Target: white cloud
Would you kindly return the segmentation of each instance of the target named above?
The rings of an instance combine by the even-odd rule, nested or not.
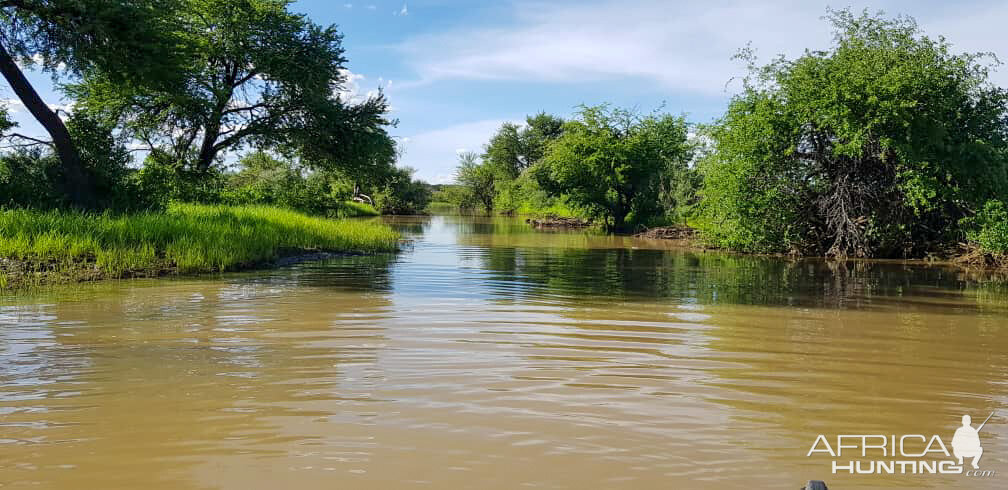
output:
[[[365,75],[354,73],[349,70],[345,69],[340,71],[345,80],[341,90],[337,91],[335,95],[346,103],[359,103],[378,95],[380,90],[386,89],[391,85],[391,81],[387,81],[379,77],[371,88],[367,89],[363,87],[367,78]]]
[[[730,58],[750,41],[762,61],[781,53],[796,57],[806,48],[828,48],[831,38],[830,26],[822,18],[829,4],[786,0],[679,3],[651,0],[630,4],[615,0],[563,4],[520,1],[513,5],[514,25],[487,28],[467,28],[409,39],[398,47],[418,72],[422,84],[445,79],[523,81],[564,83],[635,80],[656,84],[663,89],[714,95],[723,94],[730,78],[744,74],[744,66]],[[929,35],[944,34],[961,49],[1001,52],[1003,58],[1008,58],[1008,39],[1001,36],[1003,19],[1008,18],[1008,6],[1004,2],[961,8],[905,3],[888,5],[868,5],[871,11],[882,9],[893,15],[903,13],[915,16]],[[1006,82],[1008,73],[998,73],[996,80]],[[858,10],[866,6],[855,3],[851,8]]]
[[[75,104],[72,100],[68,104],[57,104],[51,103],[47,104],[50,109],[55,112],[63,116],[69,115],[73,113]]]
[[[5,99],[0,99],[0,106],[6,107],[10,112],[17,112],[24,108],[24,104],[18,99],[10,98]]]
[[[417,168],[417,177],[432,183],[447,183],[452,181],[460,152],[469,151],[481,152],[484,145],[506,120],[494,119],[468,122],[434,130],[417,133],[405,138],[400,138],[400,144],[406,149],[400,161],[401,165]]]
[[[393,12],[393,15],[398,16],[405,16],[409,15],[408,7],[406,3],[404,3],[402,8],[400,10],[396,11]]]
[[[353,8],[353,4],[351,3],[348,3],[344,4],[344,7],[348,9],[352,9]]]
[[[376,10],[377,7],[374,5],[372,4],[365,7],[369,10]]]
[[[39,54],[34,54],[29,61],[26,62],[21,59],[15,59],[15,64],[22,70],[27,70],[42,69],[44,62],[44,58]],[[67,64],[60,62],[55,65],[55,70],[61,72],[67,69]]]

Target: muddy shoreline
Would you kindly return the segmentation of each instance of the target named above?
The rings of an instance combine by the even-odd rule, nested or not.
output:
[[[48,262],[36,262],[4,258],[0,260],[0,291],[9,291],[50,285],[145,278],[158,278],[171,276],[186,277],[197,277],[209,274],[263,270],[287,267],[302,263],[322,261],[344,257],[367,255],[361,252],[351,252],[295,249],[281,251],[275,259],[245,263],[228,269],[193,273],[180,272],[173,264],[162,264],[158,267],[124,271],[118,274],[107,274],[99,269],[93,259],[70,263]]]

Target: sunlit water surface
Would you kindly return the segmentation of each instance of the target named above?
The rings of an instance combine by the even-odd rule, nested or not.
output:
[[[199,279],[108,282],[0,299],[0,486],[15,488],[434,488],[438,489],[557,488],[797,488],[808,479],[824,479],[834,488],[1005,488],[1008,484],[1008,338],[1008,296],[1004,287],[971,278],[956,269],[892,263],[831,264],[674,250],[662,243],[577,232],[547,234],[506,218],[430,217],[390,221],[414,242],[400,255],[354,257],[275,270]],[[817,434],[939,434],[949,442],[962,414],[981,419],[1000,409],[980,433],[985,450],[981,466],[995,477],[832,475],[829,455],[806,456]]]

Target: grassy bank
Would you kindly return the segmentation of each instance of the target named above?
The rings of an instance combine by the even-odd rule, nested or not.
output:
[[[556,200],[548,205],[536,204],[528,202],[521,202],[518,207],[514,210],[514,214],[521,216],[532,217],[542,217],[553,216],[569,218],[590,219],[588,214],[560,200]]]
[[[181,204],[172,206],[166,211],[119,216],[90,214],[68,211],[43,212],[26,210],[0,211],[0,287],[16,287],[29,284],[159,275],[169,273],[195,273],[236,270],[267,264],[281,257],[312,251],[363,253],[392,251],[397,248],[398,235],[388,227],[377,223],[325,219],[265,206],[213,206]]]
[[[341,218],[364,217],[368,217],[379,216],[381,213],[373,206],[366,203],[362,203],[353,201],[340,201],[335,210],[336,217]]]

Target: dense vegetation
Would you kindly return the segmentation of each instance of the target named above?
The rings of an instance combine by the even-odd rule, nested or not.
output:
[[[577,118],[564,125],[562,134],[552,142],[539,162],[531,170],[531,175],[550,196],[564,196],[572,203],[587,212],[592,218],[605,220],[613,229],[625,230],[628,215],[634,223],[642,224],[652,217],[661,215],[669,210],[662,207],[659,196],[670,192],[689,171],[688,162],[692,155],[691,145],[687,141],[688,126],[683,118],[661,115],[640,117],[626,110],[610,109],[604,106],[583,108]]]
[[[287,0],[25,0],[0,3],[0,71],[21,103],[49,135],[48,139],[22,134],[5,107],[0,107],[0,211],[0,249],[0,285],[58,279],[85,279],[235,269],[307,250],[361,252],[395,250],[397,235],[381,224],[330,221],[287,210],[328,217],[422,212],[429,200],[430,188],[396,165],[400,150],[387,130],[394,125],[384,94],[362,97],[345,93],[347,71],[341,35],[334,26],[321,26],[290,10]],[[71,103],[70,111],[47,104],[25,76],[26,70],[48,73]]]
[[[520,124],[504,124],[479,153],[460,154],[456,185],[433,188],[396,165],[401,152],[388,130],[395,125],[383,93],[367,97],[346,95],[347,65],[340,32],[291,11],[287,0],[23,0],[0,3],[0,71],[22,104],[48,133],[48,139],[24,135],[0,106],[0,208],[91,211],[74,219],[128,219],[130,214],[178,211],[177,202],[224,206],[268,205],[320,216],[422,213],[431,201],[503,214],[551,214],[588,219],[620,232],[685,222],[701,230],[707,244],[747,252],[809,254],[842,257],[915,257],[962,252],[998,263],[1008,262],[1008,232],[1005,228],[1008,198],[1008,91],[990,82],[989,71],[997,62],[991,55],[956,53],[947,41],[926,36],[912,20],[829,10],[835,37],[830,48],[760,64],[750,49],[739,54],[750,68],[741,92],[732,98],[724,115],[710,124],[691,124],[683,117],[601,106],[582,106],[570,119],[539,112]],[[49,73],[73,104],[72,114],[46,104],[25,75],[26,68]],[[7,246],[4,257],[27,257],[33,245],[22,239],[22,252]]]
[[[265,206],[213,206],[189,204],[173,204],[163,212],[138,213],[122,216],[58,210],[47,211],[19,210],[0,211],[0,256],[17,260],[15,266],[0,268],[0,287],[15,283],[157,275],[168,272],[190,273],[233,270],[274,260],[284,255],[312,250],[334,252],[378,252],[396,250],[398,235],[388,227],[355,220],[330,220]]]
[[[743,92],[732,101],[727,113],[709,132],[715,146],[703,164],[702,219],[708,239],[726,247],[752,251],[845,256],[918,256],[956,242],[964,236],[958,222],[985,207],[986,201],[1003,197],[1008,189],[1008,126],[1005,121],[1008,92],[989,83],[982,55],[952,54],[948,42],[925,37],[910,19],[889,20],[841,11],[830,15],[837,32],[832,50],[808,52],[796,60],[779,59],[764,67],[755,67]]]
[[[970,252],[1003,262],[1008,255],[1005,204],[1008,200],[1008,91],[989,82],[989,70],[997,61],[988,54],[955,54],[947,40],[925,36],[912,19],[856,14],[846,10],[828,12],[836,35],[830,50],[809,51],[794,60],[779,57],[761,66],[750,49],[739,53],[751,70],[740,93],[732,99],[725,115],[713,123],[692,128],[681,118],[657,114],[644,117],[608,106],[584,107],[570,122],[543,115],[530,118],[524,126],[506,125],[488,143],[482,155],[464,154],[458,170],[459,187],[440,192],[435,199],[504,212],[542,208],[559,203],[618,230],[633,230],[652,225],[685,221],[701,229],[706,244],[740,251],[852,257],[912,257],[953,253],[965,241]]]
[[[445,190],[434,196],[434,200],[452,202],[464,207],[478,207],[488,212],[496,210],[504,213],[574,215],[595,220],[615,230],[623,230],[662,222],[684,211],[691,203],[689,192],[683,193],[683,182],[693,182],[695,172],[689,167],[696,146],[686,138],[690,127],[683,118],[660,114],[641,116],[631,111],[604,106],[584,107],[569,121],[542,113],[528,118],[522,128],[506,122],[487,145],[483,154],[465,153],[461,155],[457,175],[458,187]]]
[[[338,215],[361,208],[345,202],[358,202],[388,213],[419,213],[430,197],[428,186],[413,180],[411,171],[395,167],[399,152],[387,129],[393,125],[383,93],[364,98],[344,95],[347,72],[341,34],[332,26],[318,26],[303,15],[289,11],[287,0],[28,0],[0,3],[0,70],[22,103],[52,137],[48,140],[21,135],[4,110],[0,116],[0,131],[9,151],[0,156],[0,206],[45,209],[70,208],[123,211],[158,209],[176,201],[232,204],[265,203],[316,213]],[[51,109],[27,81],[22,66],[52,74],[73,105],[72,115]]]

